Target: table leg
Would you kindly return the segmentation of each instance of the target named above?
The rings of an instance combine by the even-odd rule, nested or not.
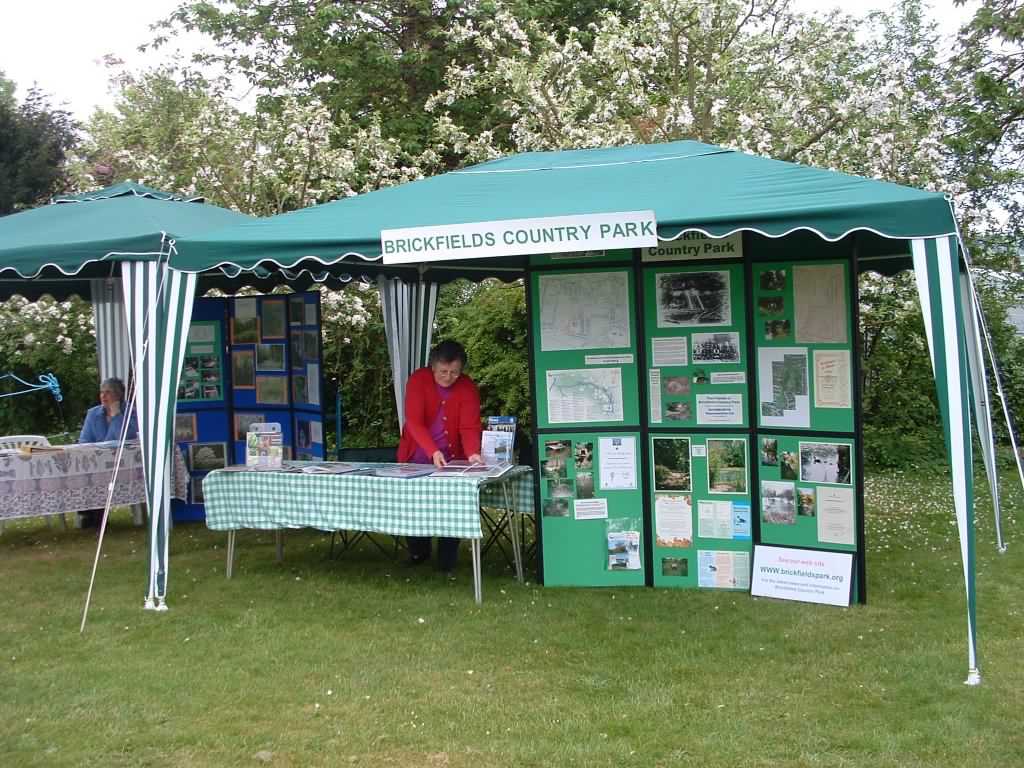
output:
[[[275,531],[276,549],[276,558],[278,563],[283,562],[283,549],[284,545],[283,538],[283,530],[279,529]]]
[[[234,559],[235,543],[236,535],[236,531],[231,530],[228,532],[227,549],[226,578],[228,579],[232,578]]]
[[[482,604],[481,569],[481,540],[476,538],[471,540],[472,564],[473,568],[474,588],[474,598],[477,605]]]
[[[522,552],[519,540],[518,521],[516,518],[516,510],[514,496],[514,489],[510,488],[510,482],[506,480],[502,485],[505,505],[507,510],[507,515],[512,545],[516,577],[519,582],[523,584],[524,580],[522,558]]]

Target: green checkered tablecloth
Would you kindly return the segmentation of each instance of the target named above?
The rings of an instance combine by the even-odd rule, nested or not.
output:
[[[305,474],[293,472],[216,470],[206,475],[203,482],[207,526],[214,530],[299,528],[308,527],[323,530],[353,530],[408,536],[439,536],[474,539],[482,537],[480,504],[504,508],[506,504],[501,484],[510,483],[516,512],[533,514],[532,470],[528,467],[517,467],[503,477],[491,480],[469,477],[426,477],[406,479],[352,474]]]

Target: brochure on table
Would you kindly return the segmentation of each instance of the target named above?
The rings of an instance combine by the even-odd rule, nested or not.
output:
[[[319,309],[319,293],[195,299],[175,417],[175,442],[185,453],[190,472],[190,490],[188,502],[174,501],[175,520],[203,520],[202,480],[209,471],[234,464],[246,464],[248,431],[256,423],[280,423],[282,460],[297,458],[320,459],[324,457]]]
[[[593,520],[609,516],[601,543],[628,552],[636,535],[648,584],[749,590],[752,544],[760,542],[855,553],[862,526],[856,467],[854,310],[849,261],[833,258],[781,260],[779,244],[754,241],[753,253],[744,254],[742,236],[716,240],[686,236],[685,242],[647,251],[533,256],[529,278],[532,360],[544,583],[587,585],[610,583],[608,567],[643,580],[628,557],[593,559]],[[601,469],[579,470],[575,453],[591,443],[594,462],[601,457],[601,440],[614,434],[635,437],[635,471],[645,476],[632,490],[615,491],[602,502]],[[783,479],[780,466],[763,463],[761,438],[775,436],[779,451],[805,458],[804,479]],[[615,515],[628,519],[630,502],[642,519],[621,531]],[[804,489],[803,504],[816,514],[799,516],[799,487]],[[817,249],[826,255],[845,246],[829,245]],[[796,517],[788,521],[791,498]],[[843,475],[848,483],[828,480]]]

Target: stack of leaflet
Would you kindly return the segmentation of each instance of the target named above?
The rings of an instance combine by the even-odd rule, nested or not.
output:
[[[482,462],[473,463],[463,460],[455,460],[447,463],[444,467],[434,470],[431,474],[435,477],[462,477],[493,478],[500,477],[515,466],[509,462]]]
[[[277,423],[252,423],[247,433],[246,446],[246,467],[250,469],[281,469],[283,456],[281,425]]]
[[[513,463],[516,422],[516,416],[489,416],[487,429],[482,432],[481,451],[481,456],[486,464],[491,465],[509,464]]]

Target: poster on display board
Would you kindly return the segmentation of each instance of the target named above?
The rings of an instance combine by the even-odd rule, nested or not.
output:
[[[544,580],[547,585],[579,586],[643,585],[644,580],[642,565],[642,543],[643,521],[639,478],[638,433],[569,432],[537,435],[540,465],[539,486],[541,506],[540,523],[542,527]]]

